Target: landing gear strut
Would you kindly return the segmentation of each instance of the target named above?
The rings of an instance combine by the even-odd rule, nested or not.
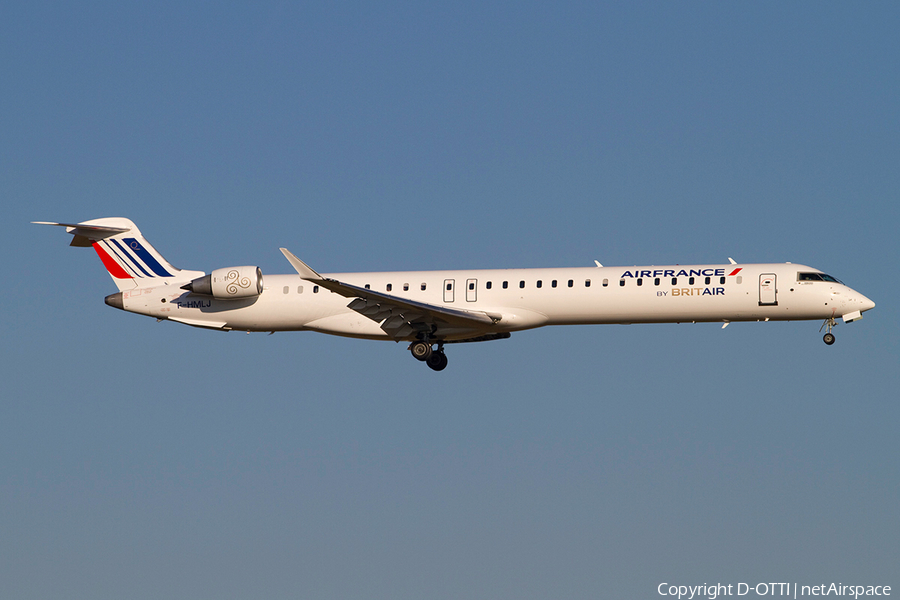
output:
[[[823,340],[826,345],[830,345],[834,344],[835,340],[835,336],[830,332],[836,323],[833,317],[832,318],[826,319],[821,328],[820,326],[820,331],[827,326],[827,331],[823,337]]]
[[[413,357],[420,361],[425,362],[433,370],[440,371],[446,368],[448,360],[443,350],[443,342],[437,342],[437,350],[433,349],[432,342],[425,340],[418,340],[409,345],[409,349]]]

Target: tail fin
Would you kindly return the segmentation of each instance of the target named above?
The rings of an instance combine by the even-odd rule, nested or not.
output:
[[[144,237],[133,222],[125,218],[101,218],[75,224],[50,222],[35,222],[33,223],[66,227],[67,232],[74,236],[70,245],[78,247],[93,247],[120,291],[128,290],[133,288],[182,283],[203,275],[203,272],[182,270],[176,268],[163,258]]]

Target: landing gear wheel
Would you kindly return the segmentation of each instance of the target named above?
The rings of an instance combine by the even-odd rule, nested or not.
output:
[[[416,341],[411,344],[409,348],[413,357],[420,361],[426,361],[431,357],[433,353],[431,344],[421,341]]]
[[[834,344],[835,340],[835,336],[831,332],[832,328],[836,325],[836,320],[832,317],[833,318],[826,319],[819,331],[821,332],[822,329],[827,327],[827,331],[823,338],[826,345],[830,345]]]
[[[437,352],[433,352],[426,362],[431,369],[435,371],[441,371],[446,368],[448,361],[446,356],[442,350]]]

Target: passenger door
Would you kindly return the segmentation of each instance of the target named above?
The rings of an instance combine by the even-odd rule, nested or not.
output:
[[[777,305],[777,297],[776,274],[772,273],[765,273],[760,275],[759,282],[759,306],[772,306]]]

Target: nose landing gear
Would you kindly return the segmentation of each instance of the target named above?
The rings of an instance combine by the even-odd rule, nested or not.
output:
[[[823,340],[826,345],[830,345],[834,344],[836,337],[830,332],[836,323],[834,317],[826,319],[821,328],[820,326],[820,331],[827,326],[827,331],[823,337]]]

